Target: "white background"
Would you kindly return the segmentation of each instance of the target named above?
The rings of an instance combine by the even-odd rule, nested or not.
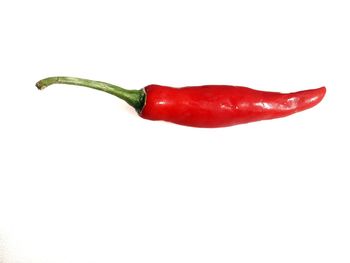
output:
[[[350,10],[346,1],[220,1],[156,1],[75,1],[69,0],[41,1],[7,0],[0,2],[0,126],[0,263],[182,262],[350,262],[350,204],[349,131],[350,42],[349,38]],[[211,84],[245,85],[256,89],[286,92],[327,86],[327,96],[317,107],[286,118],[220,129],[198,129],[140,119],[125,103],[110,95],[90,89],[61,85],[39,92],[34,85],[37,80],[54,75],[77,76],[109,82],[131,89],[138,89],[152,83],[176,86]]]

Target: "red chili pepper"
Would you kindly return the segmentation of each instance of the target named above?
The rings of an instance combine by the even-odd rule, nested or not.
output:
[[[135,108],[141,117],[150,120],[161,120],[187,126],[208,128],[223,127],[239,124],[288,116],[294,113],[308,109],[319,103],[323,98],[326,92],[326,87],[289,93],[284,93],[261,91],[251,89],[246,87],[222,85],[213,85],[197,86],[178,88],[156,85],[150,85],[140,90],[126,90],[120,87],[107,83],[77,78],[65,77],[51,77],[39,81],[36,85],[40,90],[52,84],[67,84],[84,86],[104,91],[114,95],[122,99]]]

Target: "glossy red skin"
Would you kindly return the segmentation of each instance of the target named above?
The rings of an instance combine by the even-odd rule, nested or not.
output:
[[[195,127],[210,128],[223,127],[252,122],[283,117],[311,108],[320,102],[323,98],[326,92],[326,87],[290,93],[283,93],[260,91],[238,86],[214,85],[198,86],[178,88],[156,85],[150,85],[145,88],[146,97],[145,104],[140,114],[141,117],[151,120],[161,120],[183,125]]]

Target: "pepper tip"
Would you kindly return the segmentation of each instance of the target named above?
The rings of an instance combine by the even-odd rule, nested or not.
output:
[[[322,99],[324,97],[327,91],[326,87],[324,86],[323,86],[319,88],[322,92]]]

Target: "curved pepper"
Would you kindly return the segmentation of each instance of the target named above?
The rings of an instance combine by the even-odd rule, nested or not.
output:
[[[161,120],[187,126],[209,128],[223,127],[252,122],[283,117],[311,108],[320,102],[325,95],[326,91],[325,87],[289,93],[284,93],[261,91],[239,86],[217,85],[194,86],[190,87],[176,88],[158,85],[150,85],[140,90],[126,90],[120,87],[107,83],[77,78],[65,77],[52,77],[39,81],[36,85],[40,90],[52,84],[67,84],[84,86],[104,91],[114,95],[122,99],[135,108],[135,109],[142,118],[152,120]]]

